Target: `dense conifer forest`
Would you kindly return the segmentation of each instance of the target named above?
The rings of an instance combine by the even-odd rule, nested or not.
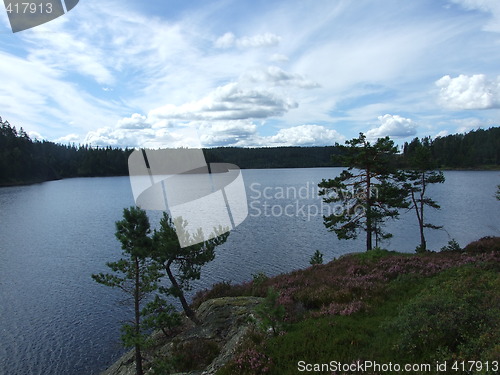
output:
[[[92,177],[128,175],[127,159],[133,149],[126,149],[107,147],[92,147],[88,145],[63,145],[48,141],[32,140],[23,129],[19,129],[0,118],[0,185],[12,185],[75,177]],[[402,147],[402,153],[397,156],[399,164],[404,166],[405,160],[421,142],[429,146],[436,163],[442,168],[498,168],[500,164],[500,127],[493,127],[486,130],[480,129],[464,134],[456,134],[443,137],[416,139]],[[341,150],[333,145],[321,147],[282,147],[248,148],[225,147],[204,149],[207,162],[222,162],[235,164],[244,169],[275,168],[295,168],[341,166],[331,157],[339,154]]]

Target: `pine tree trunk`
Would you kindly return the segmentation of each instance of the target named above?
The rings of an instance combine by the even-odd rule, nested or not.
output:
[[[197,325],[200,325],[201,323],[196,316],[195,312],[190,307],[186,300],[183,292],[177,281],[172,273],[170,269],[171,261],[169,261],[165,268],[169,279],[175,291],[176,295],[179,299],[185,313],[187,317]]]
[[[367,170],[366,175],[366,202],[367,206],[366,217],[366,245],[367,251],[372,250],[372,233],[373,229],[372,226],[371,199],[371,185],[370,172],[371,171]]]
[[[139,261],[138,257],[135,257],[135,282],[134,299],[135,321],[135,327],[136,341],[140,334],[140,268]],[[135,347],[136,375],[143,375],[142,357],[141,352],[141,348],[140,344],[136,342]]]

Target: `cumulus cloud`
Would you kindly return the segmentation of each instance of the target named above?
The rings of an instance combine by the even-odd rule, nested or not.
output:
[[[124,118],[118,121],[117,126],[118,128],[125,129],[142,129],[151,128],[151,125],[147,123],[147,117],[136,113],[129,118]]]
[[[417,126],[413,120],[396,115],[385,114],[384,116],[379,116],[378,119],[381,124],[379,127],[369,130],[366,134],[367,137],[371,139],[375,139],[387,136],[397,138],[402,138],[412,136],[416,134],[416,130]]]
[[[444,76],[436,82],[436,86],[440,89],[439,98],[442,105],[451,109],[487,109],[500,107],[500,79],[490,80],[483,74],[471,75],[473,76],[461,75],[453,79],[448,75]]]
[[[309,146],[332,145],[337,142],[340,143],[346,139],[335,130],[329,129],[323,126],[317,125],[301,125],[284,129],[280,129],[276,135],[268,137],[266,140],[269,144],[281,146],[291,146],[295,145],[300,146]]]
[[[232,32],[228,32],[221,36],[214,42],[214,46],[217,48],[225,49],[233,47],[244,48],[252,48],[269,47],[274,46],[280,43],[281,37],[276,35],[272,33],[268,33],[260,34],[252,36],[244,36],[238,39]]]
[[[225,146],[240,147],[286,146],[321,146],[344,142],[346,138],[335,130],[319,125],[303,125],[280,129],[275,135],[265,136],[258,135],[258,126],[252,120],[236,120],[222,121],[196,121],[184,123],[173,128],[125,129],[114,127],[104,127],[88,133],[84,142],[95,146],[134,147],[162,148],[169,147],[221,147]]]
[[[172,147],[176,148],[181,147],[199,147],[201,146],[198,134],[195,126],[183,126],[175,129],[123,129],[116,127],[105,127],[89,132],[85,138],[84,143],[96,146],[109,146],[125,148],[145,147],[150,148]]]
[[[41,140],[43,140],[46,138],[39,133],[35,131],[30,131],[29,130],[28,135],[31,139]]]
[[[202,123],[199,128],[200,141],[204,147],[233,146],[244,146],[250,144],[254,144],[257,137],[257,126],[250,121],[241,120],[231,121],[209,123]]]
[[[81,137],[77,134],[70,134],[59,138],[54,141],[57,143],[66,144],[79,143],[81,139]],[[30,135],[31,137],[31,132]]]
[[[206,97],[198,101],[177,106],[170,104],[151,111],[149,115],[150,118],[165,119],[171,119],[192,121],[215,120],[223,120],[260,119],[275,116],[280,116],[299,105],[296,102],[265,89],[242,89],[238,83],[231,83],[224,86],[219,87]]]
[[[266,82],[276,86],[294,86],[307,89],[321,87],[318,83],[312,81],[305,78],[301,75],[287,72],[280,68],[276,66],[270,66],[265,69],[258,70],[253,72],[248,75],[250,80],[256,82]]]

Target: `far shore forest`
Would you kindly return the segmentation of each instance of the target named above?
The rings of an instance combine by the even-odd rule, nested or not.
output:
[[[95,147],[88,145],[63,145],[48,141],[31,139],[22,127],[18,128],[0,117],[0,186],[16,185],[76,177],[91,177],[124,176],[128,174],[128,158],[133,148]],[[418,139],[405,143],[394,157],[394,162],[400,168],[405,168],[418,144],[426,140],[435,164],[440,169],[500,169],[500,126],[487,129],[479,129],[463,134],[454,134],[443,137]],[[220,147],[203,149],[207,163],[221,162],[234,164],[243,169],[333,167],[344,166],[336,156],[342,156],[342,147],[334,145],[318,147],[277,147],[255,148]]]

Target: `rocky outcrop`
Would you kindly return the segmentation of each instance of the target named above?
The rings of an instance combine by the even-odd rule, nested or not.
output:
[[[204,301],[197,310],[197,315],[202,324],[197,326],[186,320],[185,324],[180,332],[167,339],[161,332],[154,335],[156,346],[146,357],[159,357],[168,358],[176,353],[183,352],[188,356],[199,358],[198,369],[187,372],[182,372],[178,374],[205,375],[213,374],[233,357],[236,349],[243,338],[255,322],[254,313],[255,307],[264,300],[256,297],[225,297]],[[135,375],[134,355],[132,351],[123,356],[101,375]],[[145,369],[150,368],[146,360]]]

